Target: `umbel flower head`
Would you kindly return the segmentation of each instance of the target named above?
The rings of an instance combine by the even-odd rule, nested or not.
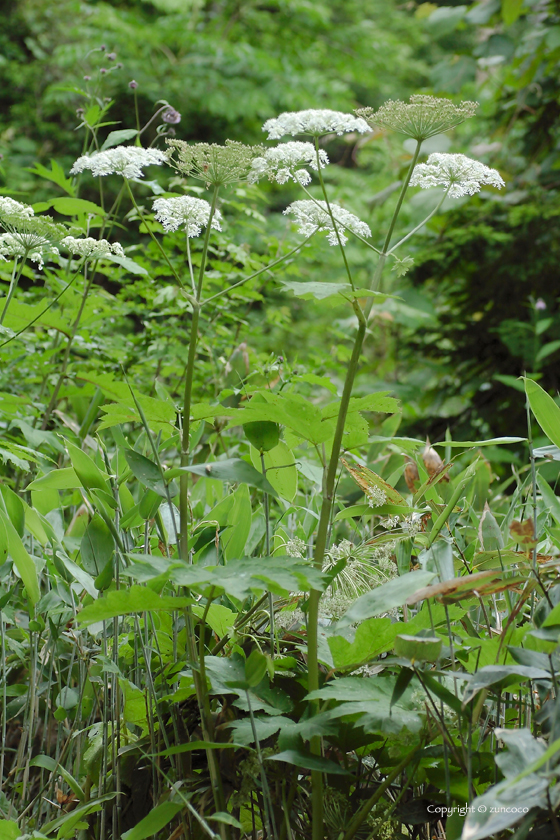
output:
[[[196,144],[191,144],[181,140],[170,139],[166,140],[171,150],[171,162],[177,170],[187,177],[192,177],[205,183],[207,187],[212,186],[218,187],[245,180],[247,177],[254,159],[263,153],[264,147],[248,146],[238,142],[227,140],[224,145],[200,143]]]
[[[165,231],[169,232],[184,228],[188,237],[195,237],[201,234],[202,227],[206,227],[210,218],[211,206],[207,201],[189,196],[182,196],[173,198],[158,198],[153,203],[155,217],[162,225]],[[221,230],[220,222],[222,217],[219,210],[215,210],[211,223],[211,227],[217,230]]]
[[[428,158],[427,163],[415,165],[409,185],[424,188],[442,186],[448,189],[448,195],[454,198],[478,193],[483,185],[488,185],[501,189],[505,184],[499,173],[494,169],[460,154],[433,153]]]
[[[263,126],[263,131],[268,131],[268,139],[279,139],[286,135],[296,136],[301,135],[308,135],[316,137],[333,133],[340,135],[350,132],[366,133],[370,131],[368,124],[361,118],[346,113],[324,109],[309,109],[296,112],[284,112],[276,118],[268,119]]]
[[[457,106],[449,99],[417,94],[410,97],[409,103],[389,100],[376,111],[371,108],[358,109],[355,113],[366,120],[370,127],[379,127],[393,130],[420,141],[449,130],[475,115],[478,102],[464,101]]]
[[[316,202],[312,200],[302,200],[294,202],[285,209],[284,214],[295,216],[295,222],[299,225],[298,232],[305,236],[309,236],[318,231],[324,231],[328,232],[327,238],[330,244],[334,246],[338,244],[337,234],[330,214],[326,202],[322,201]],[[362,237],[371,237],[370,227],[353,214],[340,206],[331,203],[330,208],[336,221],[341,244],[348,242],[343,230],[346,229]]]
[[[254,159],[248,177],[249,183],[257,183],[261,178],[266,177],[270,180],[282,184],[291,179],[305,186],[310,183],[311,177],[306,169],[298,168],[303,165],[310,166],[313,170],[318,170],[317,154],[314,145],[308,142],[290,141],[273,148],[267,149],[263,155]],[[319,164],[322,169],[328,164],[328,156],[324,150],[319,150]]]
[[[122,247],[119,243],[111,243],[104,239],[97,240],[91,237],[81,238],[75,238],[71,236],[67,236],[61,242],[61,246],[71,253],[76,254],[88,260],[95,260],[105,258],[110,258],[114,256],[121,257],[126,256]]]
[[[4,257],[21,257],[28,258],[37,263],[41,269],[47,256],[58,255],[58,247],[67,232],[66,227],[53,221],[52,217],[30,215],[25,211],[32,209],[22,205],[24,209],[16,208],[14,212],[0,212],[0,224],[7,232],[0,235],[0,254]]]
[[[3,217],[6,216],[14,218],[19,215],[22,218],[29,218],[35,215],[33,208],[28,205],[19,202],[7,196],[0,196],[0,224]]]
[[[134,146],[119,146],[114,148],[82,156],[76,160],[69,173],[76,174],[90,169],[94,176],[104,176],[114,174],[118,174],[127,179],[131,180],[143,177],[143,168],[150,165],[160,165],[167,162],[167,153],[156,149],[146,149]]]

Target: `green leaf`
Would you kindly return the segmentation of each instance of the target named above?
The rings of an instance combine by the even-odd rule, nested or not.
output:
[[[216,812],[215,814],[206,818],[210,821],[214,821],[232,826],[243,830],[243,826],[233,815],[226,812]]]
[[[79,800],[83,800],[85,796],[83,789],[73,776],[58,762],[50,756],[44,755],[40,755],[33,758],[30,763],[30,766],[41,767],[52,773],[62,776],[68,785]]]
[[[437,574],[440,582],[442,582],[453,579],[455,575],[452,546],[447,540],[441,539],[428,548],[421,552],[418,557],[418,562],[423,570]]]
[[[537,473],[537,480],[538,486],[544,501],[548,512],[559,525],[560,523],[560,500],[556,495],[550,486],[540,473]]]
[[[176,802],[164,802],[151,810],[149,814],[132,828],[121,835],[122,840],[144,840],[156,834],[167,825],[181,811],[184,806]]]
[[[226,523],[227,527],[221,538],[222,546],[225,558],[229,561],[244,555],[244,549],[251,529],[252,515],[251,500],[247,485],[241,484],[230,497],[233,501],[227,515]]]
[[[278,445],[280,438],[280,430],[278,424],[270,421],[259,421],[248,423],[243,426],[245,434],[250,443],[254,447],[260,452],[265,452],[273,449]]]
[[[263,456],[267,479],[280,497],[289,501],[293,500],[297,492],[298,474],[293,453],[282,440],[273,448],[264,452]],[[250,454],[254,467],[262,474],[262,468],[261,457],[258,451],[252,447]]]
[[[110,261],[118,264],[128,272],[135,275],[148,276],[148,271],[137,263],[128,257],[124,257],[115,255],[106,258],[111,260]]]
[[[504,545],[502,534],[498,524],[489,507],[486,501],[479,525],[478,534],[481,546],[484,551],[497,551],[503,549]]]
[[[313,755],[310,753],[305,753],[301,750],[289,749],[272,756],[267,756],[265,760],[281,761],[307,770],[316,771],[332,775],[350,775],[349,772],[334,762],[319,756]]]
[[[320,300],[326,299],[346,290],[352,291],[350,284],[320,282],[316,281],[305,282],[281,280],[283,288],[287,291],[290,291],[298,297],[307,300],[315,299]]]
[[[161,471],[157,464],[145,456],[131,449],[125,449],[124,454],[127,462],[134,475],[143,485],[159,495],[165,498],[169,495],[172,497],[177,495],[178,489],[174,483],[170,484],[167,488],[162,476]]]
[[[60,469],[54,469],[33,481],[27,486],[26,490],[71,489],[77,489],[81,487],[81,482],[73,468],[64,468]]]
[[[62,188],[67,193],[71,196],[75,196],[75,188],[71,179],[67,179],[63,169],[56,160],[51,160],[51,170],[46,169],[42,164],[36,163],[34,167],[27,170],[31,173],[53,182]]]
[[[336,625],[341,627],[360,622],[364,620],[404,604],[410,596],[433,581],[436,576],[433,572],[416,570],[389,581],[359,597]]]
[[[425,637],[405,635],[397,635],[395,641],[395,654],[399,657],[404,657],[412,662],[417,661],[422,661],[434,663],[436,662],[440,654],[442,646],[442,639],[438,637]]]
[[[505,25],[509,26],[516,22],[522,12],[523,0],[502,0],[502,19]]]
[[[130,589],[108,592],[104,597],[100,598],[93,604],[88,605],[82,609],[77,618],[79,623],[86,626],[119,616],[138,612],[151,611],[168,611],[179,610],[192,603],[191,599],[183,597],[174,598],[174,597],[159,596],[151,589],[134,584]]]
[[[99,515],[95,514],[93,518],[87,527],[81,541],[80,548],[81,561],[84,569],[91,575],[98,576],[112,558],[114,551],[114,538],[109,528]]]
[[[329,636],[328,641],[335,667],[341,669],[357,665],[372,659],[382,653],[392,649],[396,635],[405,625],[399,622],[393,622],[388,618],[372,618],[360,624],[356,631],[355,638],[352,643],[342,636]]]
[[[67,197],[63,197],[54,199],[46,203],[45,209],[51,208],[62,215],[73,216],[83,214],[101,216],[105,216],[106,212],[103,208],[90,201],[82,199]]]
[[[560,446],[560,409],[549,394],[540,387],[537,383],[530,379],[524,378],[526,394],[532,411],[538,423],[551,442],[557,446]]]
[[[267,669],[267,658],[255,647],[245,662],[245,678],[249,688],[257,686],[265,676]]]
[[[399,412],[400,408],[399,402],[395,398],[387,396],[389,391],[375,393],[362,397],[352,397],[349,403],[348,412],[368,411],[373,412],[394,413]],[[338,416],[340,405],[340,400],[327,406],[322,412],[322,417],[326,419]]]
[[[464,441],[446,440],[432,444],[433,447],[437,446],[457,448],[467,448],[474,447],[478,448],[487,446],[502,445],[507,445],[525,442],[527,438],[517,437],[499,437],[480,441]]]
[[[23,538],[25,525],[25,511],[23,502],[12,489],[5,485],[0,485],[0,489],[6,510],[11,521],[19,536]]]
[[[176,468],[168,472],[169,477],[174,477],[184,472],[189,472],[214,479],[236,483],[247,484],[258,488],[276,497],[277,493],[269,481],[250,464],[240,459],[230,459],[222,461],[218,461],[210,463]]]
[[[4,511],[0,510],[0,519],[5,529],[7,538],[8,550],[26,589],[28,599],[30,606],[34,606],[40,599],[40,594],[37,570],[33,560],[25,548],[16,530],[8,517]]]
[[[497,690],[513,684],[519,683],[529,679],[552,680],[549,672],[540,668],[520,665],[492,665],[483,667],[476,672],[466,686],[462,703],[468,703],[480,690],[490,688]]]
[[[101,147],[101,151],[120,145],[125,141],[129,140],[137,136],[138,132],[136,129],[122,129],[110,132]]]
[[[86,490],[99,489],[111,495],[111,488],[107,474],[101,471],[87,453],[68,441],[66,441],[66,446],[74,469],[81,483]]]
[[[11,820],[0,819],[0,840],[17,840],[21,836],[21,832],[16,822]]]

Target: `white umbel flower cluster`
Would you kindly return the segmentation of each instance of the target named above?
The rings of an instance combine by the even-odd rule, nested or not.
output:
[[[173,232],[183,227],[189,238],[195,237],[200,235],[203,227],[207,226],[210,217],[211,207],[207,201],[189,196],[183,196],[172,198],[160,198],[155,200],[152,205],[155,213],[155,217],[162,225],[166,232]],[[216,209],[212,219],[211,228],[221,231],[221,213]]]
[[[455,198],[478,193],[483,185],[488,185],[500,189],[506,185],[497,170],[493,169],[478,161],[473,160],[461,154],[432,153],[425,164],[419,164],[415,167],[410,180],[410,186],[418,186],[422,188],[428,188],[442,186],[448,189],[448,196]]]
[[[83,238],[75,238],[71,236],[67,236],[62,240],[61,245],[72,254],[77,254],[83,258],[92,260],[105,258],[106,257],[110,258],[114,256],[122,257],[126,256],[122,247],[119,243],[111,243],[104,239],[97,240],[91,237]]]
[[[33,208],[28,205],[26,205],[6,196],[0,196],[0,218],[7,214],[12,217],[31,218],[34,214]]]
[[[307,169],[299,168],[303,165],[308,166],[315,170],[318,170],[317,154],[314,145],[308,142],[291,141],[267,150],[263,155],[254,159],[247,180],[251,183],[257,183],[261,178],[266,177],[271,181],[275,181],[280,184],[284,184],[290,179],[305,186],[310,183],[311,177]],[[327,154],[324,150],[319,150],[319,160],[320,168],[324,168],[329,162]]]
[[[374,508],[384,505],[387,501],[387,497],[386,492],[382,489],[376,486],[371,486],[365,493],[369,507]]]
[[[279,139],[286,135],[296,136],[301,135],[321,136],[327,134],[335,134],[340,135],[350,132],[368,133],[370,129],[364,119],[346,113],[324,109],[310,109],[297,112],[285,112],[276,118],[266,120],[262,130],[268,132],[268,139]]]
[[[105,176],[113,174],[118,174],[129,180],[143,177],[143,168],[150,165],[160,165],[166,163],[168,159],[165,152],[155,149],[149,149],[133,146],[119,146],[114,148],[82,156],[76,160],[70,171],[71,174],[76,174],[90,169],[94,176]]]
[[[9,233],[4,233],[0,235],[0,257],[3,259],[17,257],[24,257],[38,264],[39,269],[43,269],[45,258],[54,255],[58,255],[59,251],[55,246],[40,236],[21,236],[17,234]]]
[[[310,236],[319,230],[328,232],[327,238],[330,244],[336,246],[338,242],[337,234],[330,214],[326,202],[322,201],[316,202],[312,200],[300,200],[293,203],[286,208],[283,214],[295,216],[295,222],[299,225],[298,232],[305,236]],[[344,228],[362,237],[371,237],[371,231],[368,225],[362,221],[355,215],[338,205],[330,203],[330,208],[336,222],[341,244],[345,244],[348,238],[344,233]]]

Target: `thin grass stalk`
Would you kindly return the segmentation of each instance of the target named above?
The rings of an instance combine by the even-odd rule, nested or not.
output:
[[[17,288],[29,251],[26,249],[18,267],[18,261],[15,257],[13,270],[9,288],[5,303],[0,318],[0,325],[2,325],[6,316],[10,303]]]
[[[270,557],[270,522],[269,499],[268,493],[264,492],[263,497],[263,503],[265,518],[265,545],[266,557]],[[274,658],[275,638],[274,607],[274,601],[272,592],[268,592],[268,600],[270,623],[270,640],[271,658]],[[260,453],[262,473],[266,478],[266,469],[265,465],[264,452]]]

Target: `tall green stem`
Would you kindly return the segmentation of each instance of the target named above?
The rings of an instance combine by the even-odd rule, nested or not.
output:
[[[9,289],[5,304],[0,317],[0,325],[2,325],[8,310],[9,305],[16,290],[27,256],[27,250],[18,266],[17,257],[15,260]]]
[[[198,330],[200,314],[202,289],[207,259],[211,227],[216,208],[219,188],[215,186],[204,239],[195,300],[192,304],[193,308],[186,373],[183,406],[183,422],[181,456],[181,467],[189,466],[190,456],[190,417],[195,364],[197,352]],[[189,548],[188,527],[190,519],[188,496],[189,477],[187,472],[182,472],[180,480],[180,556],[187,563],[189,558]]]
[[[374,299],[370,299],[363,311],[356,300],[353,305],[358,321],[358,325],[351,357],[347,370],[337,420],[330,458],[323,476],[323,496],[314,552],[314,562],[317,567],[322,568],[327,544],[328,531],[334,497],[334,490],[345,425],[351,396],[366,332],[368,318]],[[318,641],[318,618],[321,593],[312,589],[310,594],[307,621],[308,659],[308,688],[310,692],[319,688]],[[408,185],[421,148],[421,141],[418,141],[414,155],[401,189],[385,240],[370,286],[374,291],[379,287],[391,239]],[[318,771],[312,771],[312,811],[313,817],[312,836],[313,840],[323,840],[324,829],[323,820],[323,783],[322,774]],[[321,755],[321,738],[315,735],[310,742],[311,754]],[[311,705],[314,714],[317,709],[317,701]]]
[[[53,393],[42,422],[41,429],[46,430],[51,414],[55,407],[58,397],[59,392],[65,377],[70,355],[71,348],[79,327],[80,323],[94,276],[93,270],[88,280],[86,268],[84,290],[79,309],[70,334],[63,359],[61,370]]]

